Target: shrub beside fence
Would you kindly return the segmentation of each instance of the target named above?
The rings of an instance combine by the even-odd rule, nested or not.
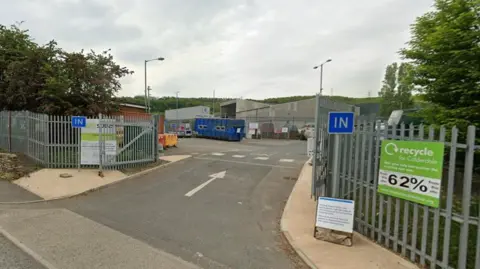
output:
[[[27,111],[0,111],[0,148],[12,152],[23,153],[44,167],[55,168],[78,168],[81,149],[81,129],[71,127],[71,117],[40,114]],[[158,121],[157,117],[141,115],[137,116],[132,115],[124,116],[105,116],[99,115],[99,132],[104,134],[99,136],[99,154],[102,169],[119,169],[142,165],[156,161],[157,157]],[[115,136],[116,144],[116,156],[105,156],[105,136]],[[110,125],[110,130],[116,130],[111,134],[104,133],[108,128],[101,127],[106,124]],[[98,165],[83,165],[80,167],[91,168],[100,167]]]

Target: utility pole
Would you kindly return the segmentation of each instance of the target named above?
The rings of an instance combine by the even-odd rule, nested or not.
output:
[[[214,112],[215,114],[215,90],[213,90],[213,95],[212,110],[212,115],[213,117],[215,116]]]
[[[149,86],[147,86],[147,112],[150,113],[151,111],[151,102],[150,97],[151,87]]]
[[[176,128],[176,132],[178,135],[179,123],[179,116],[178,112],[179,114],[178,109],[179,104],[178,101],[178,95],[179,91],[176,91],[176,120],[177,124]]]

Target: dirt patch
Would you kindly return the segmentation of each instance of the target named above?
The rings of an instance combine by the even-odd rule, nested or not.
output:
[[[121,169],[120,171],[127,175],[131,175],[139,172],[157,167],[166,164],[170,162],[163,160],[157,160],[157,162],[151,163],[150,164],[127,168]]]
[[[37,171],[43,167],[36,163],[31,159],[25,155],[20,153],[8,153],[3,150],[0,150],[0,180],[13,181],[25,176],[27,176],[31,173]]]

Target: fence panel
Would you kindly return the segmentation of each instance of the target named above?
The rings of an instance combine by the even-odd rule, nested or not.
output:
[[[479,222],[480,174],[476,173],[480,165],[474,157],[480,147],[475,145],[475,126],[469,126],[462,138],[457,128],[448,129],[444,127],[403,125],[380,127],[384,122],[372,120],[368,121],[358,120],[354,134],[341,136],[339,174],[340,174],[339,187],[342,198],[355,200],[356,207],[354,228],[358,232],[407,258],[425,268],[456,268],[479,269],[480,259],[480,227]],[[439,208],[433,208],[377,192],[381,143],[383,139],[415,141],[439,141],[445,144],[444,168]],[[317,172],[325,165],[321,162],[317,162]],[[318,173],[312,182],[318,182],[322,174]],[[313,194],[319,195],[318,191]]]
[[[0,111],[0,148],[12,152],[17,152],[25,154],[38,163],[48,168],[102,168],[102,163],[90,165],[80,165],[82,145],[81,144],[82,137],[80,128],[72,128],[70,116],[47,115],[23,111]],[[115,144],[115,151],[113,159],[106,157],[102,160],[106,169],[121,169],[129,167],[142,165],[156,161],[158,152],[158,140],[157,136],[158,124],[158,117],[140,114],[136,115],[109,116],[99,120],[97,139],[98,156],[105,152],[105,142],[113,140]],[[108,134],[107,128],[101,124],[111,124],[114,131]],[[113,139],[108,141],[108,136]]]

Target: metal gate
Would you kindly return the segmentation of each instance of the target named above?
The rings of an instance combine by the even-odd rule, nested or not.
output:
[[[99,121],[100,169],[114,170],[138,166],[153,162],[158,158],[158,121],[157,116],[148,116],[130,115],[107,117],[102,117],[100,114]]]

